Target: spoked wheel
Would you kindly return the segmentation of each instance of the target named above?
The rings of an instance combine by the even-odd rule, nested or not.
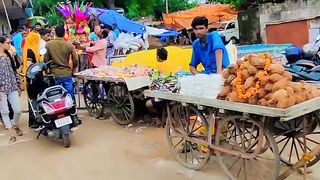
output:
[[[272,135],[263,129],[263,126],[258,122],[246,119],[241,116],[231,116],[219,121],[219,124],[215,141],[216,145],[219,145],[230,151],[232,151],[246,155],[248,157],[241,157],[229,154],[226,152],[215,151],[220,165],[228,177],[233,180],[266,180],[264,179],[274,180],[278,177],[280,169],[280,160],[277,145]]]
[[[301,159],[304,154],[305,147],[307,152],[309,152],[318,145],[320,145],[319,139],[320,131],[319,126],[318,128],[319,122],[319,112],[316,112],[303,117],[284,122],[277,121],[274,126],[279,130],[281,130],[281,133],[276,133],[275,137],[280,153],[281,162],[285,164],[290,166],[295,164]],[[320,159],[320,155],[317,155],[311,160],[307,163],[307,167],[310,167],[317,163]],[[306,118],[306,125],[305,129],[306,139],[306,147],[304,144],[304,132],[303,130],[304,118]]]
[[[112,84],[108,92],[108,100],[110,104],[111,110],[111,114],[114,119],[118,124],[123,125],[127,125],[131,123],[134,119],[135,113],[134,107],[134,103],[132,97],[130,93],[124,85],[120,84]]]
[[[208,146],[200,145],[194,141],[186,140],[186,137],[192,138],[197,140],[201,140],[208,141],[207,132],[208,134],[208,123],[204,117],[195,107],[189,106],[175,105],[171,110],[170,115],[173,117],[169,117],[166,125],[166,129],[167,137],[170,147],[178,162],[187,168],[195,170],[199,170],[207,164],[210,158],[210,149]]]
[[[83,93],[84,97],[84,101],[87,109],[89,113],[92,117],[97,118],[97,119],[103,115],[104,109],[103,100],[105,95],[104,94],[102,89],[100,88],[99,83],[92,81],[87,81],[84,86],[84,91]]]

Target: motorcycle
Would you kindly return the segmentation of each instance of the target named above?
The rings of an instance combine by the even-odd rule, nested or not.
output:
[[[312,83],[320,83],[320,48],[314,53],[312,58],[305,58],[307,57],[304,52],[300,49],[296,47],[292,46],[287,49],[284,53],[286,57],[288,62],[286,66],[285,65],[285,69],[291,73],[293,77],[293,81],[299,81],[303,80]]]
[[[70,147],[71,143],[70,139],[71,129],[76,126],[75,122],[73,117],[77,114],[73,113],[75,106],[73,99],[66,89],[59,85],[56,85],[55,81],[55,77],[52,75],[43,76],[43,72],[47,71],[49,63],[39,62],[29,66],[26,77],[27,81],[27,89],[29,98],[28,101],[33,115],[36,122],[39,126],[37,139],[42,135],[47,136],[50,138],[57,140],[61,140],[66,148]]]

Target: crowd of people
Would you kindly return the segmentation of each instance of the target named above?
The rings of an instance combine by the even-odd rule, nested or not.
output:
[[[116,27],[96,25],[88,37],[88,42],[76,45],[65,39],[66,30],[64,25],[48,28],[42,28],[39,24],[26,31],[20,29],[10,36],[0,36],[0,109],[3,122],[11,135],[10,142],[11,143],[16,141],[16,135],[22,136],[24,132],[19,128],[18,123],[21,113],[20,101],[19,97],[21,90],[19,72],[26,74],[27,69],[30,64],[42,61],[47,62],[51,62],[49,68],[49,73],[55,75],[56,84],[61,85],[65,88],[72,97],[75,103],[74,81],[73,83],[72,75],[78,66],[79,62],[79,55],[76,50],[80,50],[92,55],[89,62],[91,62],[91,67],[98,67],[107,65],[107,57],[114,55],[115,49],[114,43],[119,34]],[[207,74],[216,73],[221,73],[223,68],[228,67],[229,63],[226,49],[221,39],[217,33],[208,33],[208,20],[204,17],[196,17],[192,23],[193,30],[197,36],[197,40],[193,44],[193,52],[190,64],[190,72],[193,74],[203,73]],[[162,103],[149,99],[144,104],[148,111],[159,115]],[[157,59],[160,63],[166,61],[168,53],[163,47],[157,50]],[[32,114],[29,103],[29,128],[39,128]],[[74,112],[73,119],[77,125],[82,123]],[[205,70],[201,72],[197,71],[197,66],[201,63]],[[21,65],[24,67],[19,71]],[[44,50],[45,54],[40,52]]]
[[[28,67],[32,64],[43,61],[45,62],[52,61],[49,67],[49,72],[55,76],[56,84],[62,85],[75,100],[74,82],[72,78],[72,75],[78,66],[80,53],[76,53],[81,50],[82,54],[88,55],[89,59],[90,67],[98,67],[107,65],[107,57],[114,55],[115,51],[114,43],[120,32],[115,25],[111,26],[107,25],[104,26],[96,25],[88,37],[88,41],[79,45],[73,44],[66,39],[66,29],[64,25],[60,25],[49,27],[42,27],[40,23],[27,29],[20,28],[9,35],[0,36],[0,104],[1,118],[5,127],[8,131],[10,135],[9,143],[13,143],[17,140],[16,136],[22,136],[23,132],[18,125],[21,113],[20,99],[21,91],[26,89],[26,86],[23,82],[23,76],[26,75]],[[29,128],[37,128],[39,127],[33,115],[29,105]],[[81,122],[75,114],[73,118],[76,123],[80,124]]]

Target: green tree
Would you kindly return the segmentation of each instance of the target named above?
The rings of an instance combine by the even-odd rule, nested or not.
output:
[[[161,19],[162,13],[166,11],[165,4],[165,0],[106,0],[86,0],[86,2],[93,2],[94,6],[104,8],[106,7],[110,9],[115,9],[115,7],[120,7],[124,8],[127,17],[131,19],[138,19],[139,17],[143,17],[152,15],[157,19]],[[63,22],[64,18],[60,14],[54,7],[56,6],[58,2],[65,2],[65,0],[33,0],[34,8],[34,14],[37,15],[46,17],[49,21],[49,25],[55,25]],[[174,12],[176,11],[188,9],[196,6],[195,2],[190,4],[188,0],[169,0],[169,12]],[[72,3],[76,0],[71,0]]]
[[[168,0],[169,6],[169,13],[174,12],[175,12],[192,8],[197,6],[197,4],[195,3],[191,3],[187,0]],[[154,8],[154,15],[156,19],[160,19],[162,16],[162,14],[166,12],[166,7],[165,0],[160,0],[156,2]]]
[[[35,16],[42,16],[48,19],[49,23],[49,25],[56,25],[60,23],[63,23],[64,19],[59,12],[55,8],[58,2],[65,2],[65,0],[34,0],[33,3],[33,11]],[[102,1],[100,0],[86,0],[86,2],[93,2],[96,7],[104,7],[104,5]],[[71,0],[71,2],[74,2],[76,0]]]

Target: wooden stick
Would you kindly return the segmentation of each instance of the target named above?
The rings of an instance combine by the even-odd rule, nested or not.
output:
[[[306,154],[304,154],[300,161],[295,164],[288,169],[277,178],[277,180],[283,180],[288,177],[299,168],[304,166],[317,155],[320,154],[320,145],[317,146],[310,152]]]

